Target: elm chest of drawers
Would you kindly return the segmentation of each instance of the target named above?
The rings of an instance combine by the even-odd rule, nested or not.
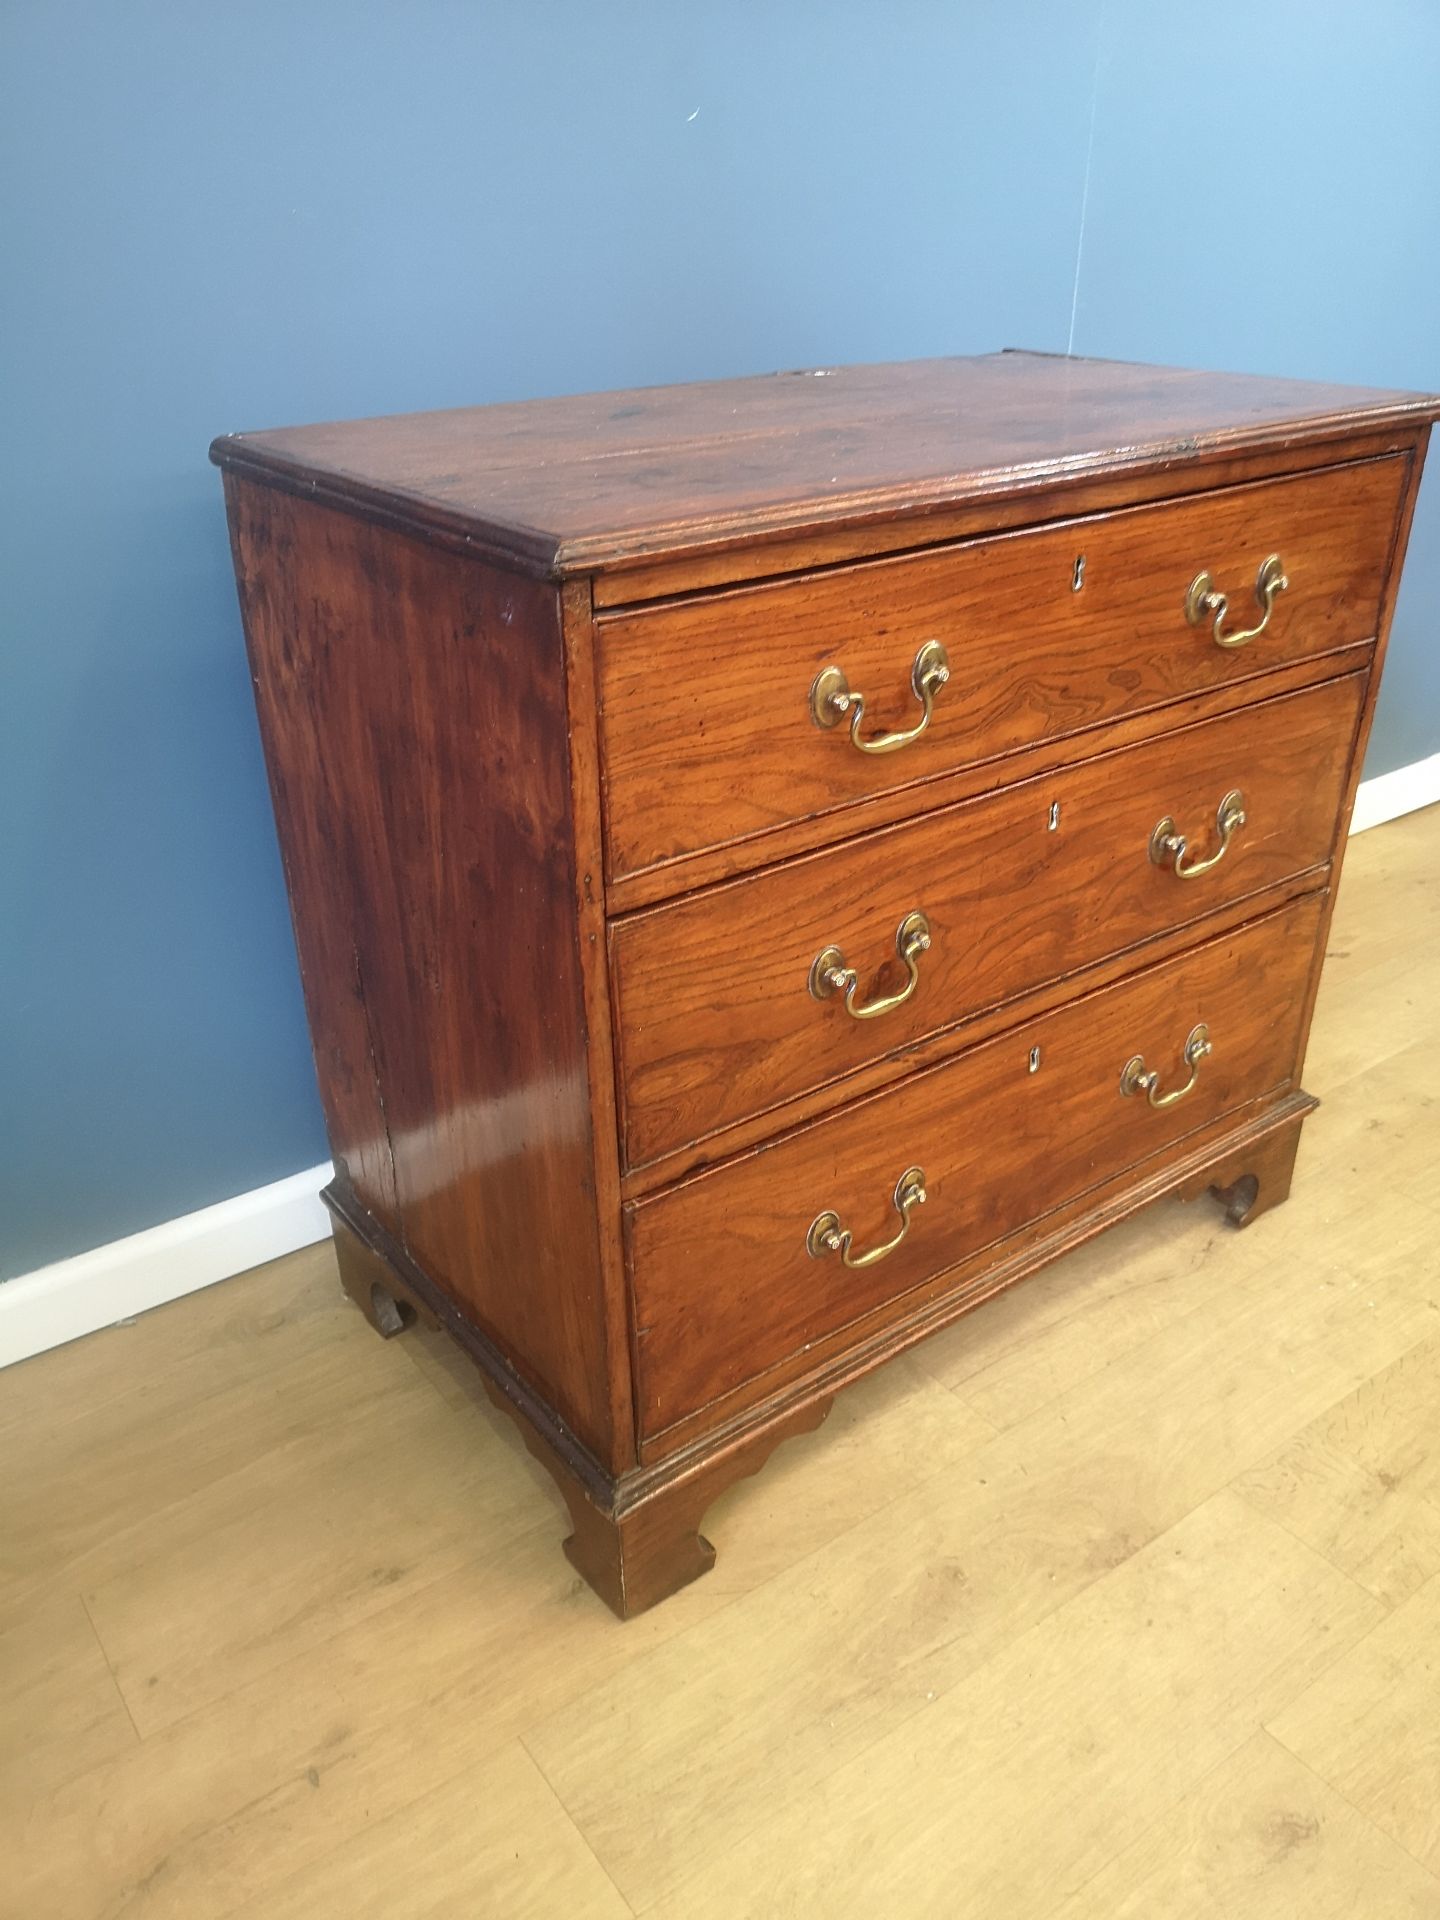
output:
[[[620,1614],[637,1612],[709,1567],[705,1507],[855,1377],[1158,1196],[1218,1191],[1239,1226],[1285,1197],[1309,1097],[1299,1079],[1324,942],[1434,401],[1417,396],[1010,353],[896,366],[844,368],[221,438],[238,584],[336,1174],[328,1193],[344,1285],[382,1334],[421,1314],[451,1332],[557,1480],[571,1514],[570,1558]]]

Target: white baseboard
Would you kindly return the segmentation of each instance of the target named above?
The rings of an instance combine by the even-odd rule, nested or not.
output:
[[[230,1277],[327,1237],[330,1221],[318,1193],[333,1175],[327,1163],[0,1284],[0,1368]]]
[[[317,1195],[333,1174],[327,1163],[0,1285],[0,1368],[322,1240],[329,1231],[328,1216]],[[1360,784],[1350,830],[1356,833],[1440,800],[1440,753]]]
[[[1440,800],[1440,752],[1423,760],[1361,782],[1358,789],[1351,824],[1351,833],[1360,832],[1436,802]]]

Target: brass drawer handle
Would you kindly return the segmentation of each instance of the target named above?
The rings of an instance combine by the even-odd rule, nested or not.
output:
[[[1165,816],[1156,825],[1149,840],[1149,858],[1157,867],[1170,864],[1175,875],[1182,880],[1192,879],[1211,871],[1223,859],[1234,833],[1246,824],[1244,797],[1240,790],[1231,790],[1222,799],[1216,812],[1216,824],[1219,841],[1217,849],[1206,858],[1187,858],[1188,838],[1178,831],[1173,817]]]
[[[850,720],[849,736],[851,744],[863,753],[875,755],[893,752],[915,741],[925,732],[931,720],[936,696],[949,679],[948,655],[940,642],[931,640],[921,646],[912,665],[911,687],[923,706],[920,721],[907,731],[879,734],[868,740],[860,738],[866,696],[860,692],[852,692],[842,669],[833,665],[821,669],[810,691],[810,712],[815,725],[825,730],[835,727],[848,713]]]
[[[1212,636],[1217,645],[1227,650],[1242,647],[1263,633],[1269,621],[1276,597],[1290,585],[1278,554],[1271,554],[1260,564],[1255,585],[1255,596],[1263,615],[1257,626],[1227,635],[1220,629],[1228,611],[1228,597],[1215,588],[1211,574],[1203,570],[1192,582],[1185,598],[1185,617],[1192,626],[1202,625],[1206,619],[1213,619]]]
[[[926,1201],[925,1173],[918,1167],[910,1167],[900,1177],[894,1190],[893,1203],[902,1220],[900,1231],[889,1241],[861,1255],[851,1256],[852,1236],[850,1230],[843,1227],[837,1214],[829,1210],[820,1213],[811,1224],[806,1240],[806,1248],[812,1258],[819,1259],[838,1253],[845,1268],[856,1270],[871,1267],[891,1255],[905,1240],[914,1208]]]
[[[1190,1070],[1189,1078],[1184,1085],[1164,1095],[1158,1092],[1160,1075],[1154,1070],[1147,1070],[1142,1056],[1136,1055],[1127,1062],[1121,1074],[1120,1087],[1122,1095],[1129,1096],[1144,1092],[1152,1108],[1163,1109],[1179,1102],[1191,1092],[1197,1083],[1200,1062],[1213,1051],[1206,1024],[1201,1023],[1193,1027],[1185,1042],[1183,1057]]]
[[[896,953],[907,968],[907,982],[899,991],[864,1004],[856,1003],[859,978],[856,970],[847,966],[842,952],[835,946],[826,947],[816,957],[809,972],[809,992],[819,1002],[843,992],[845,1011],[855,1020],[869,1020],[902,1006],[914,995],[919,983],[919,958],[932,944],[930,927],[925,915],[917,910],[906,915],[898,927],[895,940]]]

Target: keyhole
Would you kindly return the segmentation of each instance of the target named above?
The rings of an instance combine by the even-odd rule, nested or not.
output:
[[[1072,575],[1072,592],[1078,592],[1083,588],[1086,563],[1086,556],[1082,553],[1077,556],[1075,560]]]
[[[1028,1071],[1033,1074],[1039,1071],[1041,1063],[1041,1049],[1037,1044],[1029,1050]]]
[[[1051,802],[1048,819],[1048,831],[1053,832],[1057,831],[1060,819],[1060,802],[1056,800]]]

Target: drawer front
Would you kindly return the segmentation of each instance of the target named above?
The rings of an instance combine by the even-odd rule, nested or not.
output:
[[[1236,682],[1323,650],[1372,638],[1406,465],[1391,457],[720,594],[604,617],[598,621],[609,872],[616,879],[691,852],[733,843],[1001,754]],[[845,720],[823,729],[810,711],[817,675],[834,666],[864,702],[859,739],[914,727],[923,711],[912,685],[914,662],[935,641],[946,649],[950,670],[922,735],[878,756],[857,749]],[[1275,595],[1264,632],[1233,649],[1216,644],[1213,611],[1187,619],[1187,594],[1202,571],[1228,596],[1221,637],[1259,623],[1256,585],[1263,561],[1278,553],[1289,585]]]
[[[1294,1070],[1305,991],[1319,927],[1322,896],[1315,895],[1033,1022],[762,1149],[629,1209],[629,1235],[643,1432],[652,1437],[719,1396],[1128,1167],[1163,1152],[1188,1132],[1281,1087]],[[869,1267],[847,1267],[836,1250],[806,1250],[813,1223],[829,1212],[857,1259],[895,1239],[902,1223],[895,1197],[902,1174],[923,1169],[925,1202],[910,1205],[904,1239]],[[1122,1094],[1122,1074],[1136,1056],[1159,1076],[1154,1095],[1163,1100],[1195,1076],[1188,1095],[1155,1107],[1144,1087]],[[1192,1068],[1182,1058],[1188,1037],[1203,1022],[1213,1050]]]
[[[1254,706],[922,818],[620,922],[612,931],[612,985],[619,1014],[622,1115],[627,1163],[634,1166],[918,1042],[982,1010],[1326,862],[1330,857],[1366,676],[1357,674]],[[856,977],[853,989],[810,991],[821,952],[833,952]],[[929,945],[903,961],[901,931],[917,911],[924,916]],[[1151,842],[1165,817],[1188,841],[1177,872],[1175,854]],[[1242,795],[1244,822],[1223,833],[1219,811],[1232,791]],[[908,996],[884,1012],[870,1010],[908,990]]]

